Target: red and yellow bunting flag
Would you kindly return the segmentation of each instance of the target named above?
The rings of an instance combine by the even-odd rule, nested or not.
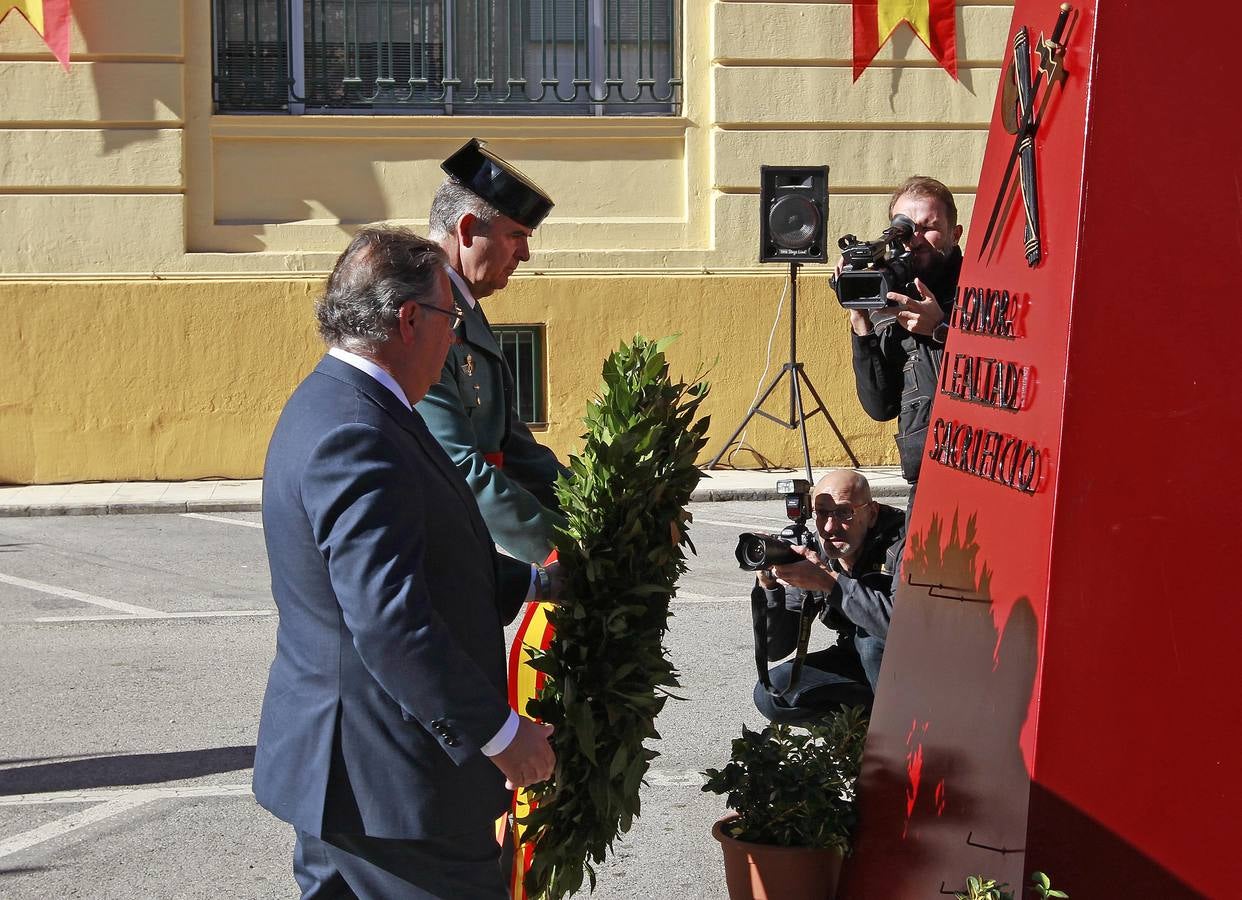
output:
[[[953,78],[957,77],[955,0],[853,0],[853,77],[855,82],[902,22],[906,22],[941,65]]]
[[[70,0],[0,0],[0,21],[16,8],[40,35],[62,67],[68,70],[70,49]]]

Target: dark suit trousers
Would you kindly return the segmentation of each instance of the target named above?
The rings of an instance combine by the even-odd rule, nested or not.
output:
[[[469,900],[509,900],[500,867],[499,849],[493,828],[488,827],[476,834],[415,840],[379,839],[360,835],[326,834],[320,839],[298,830],[294,851],[293,870],[304,900]]]

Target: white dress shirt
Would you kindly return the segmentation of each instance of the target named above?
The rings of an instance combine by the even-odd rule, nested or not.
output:
[[[468,305],[474,309],[477,305],[477,301],[474,297],[463,277],[450,266],[445,266],[445,270],[450,279]]]

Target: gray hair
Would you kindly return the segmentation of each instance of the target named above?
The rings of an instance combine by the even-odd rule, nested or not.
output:
[[[369,226],[359,230],[335,264],[322,297],[317,300],[315,310],[319,334],[328,345],[353,352],[365,352],[386,341],[396,327],[400,307],[405,301],[432,297],[448,259],[439,245],[401,227]]]
[[[468,189],[454,178],[449,177],[441,184],[434,195],[429,216],[429,232],[432,240],[441,241],[453,234],[462,217],[468,213],[474,215],[486,229],[500,214],[498,210]]]

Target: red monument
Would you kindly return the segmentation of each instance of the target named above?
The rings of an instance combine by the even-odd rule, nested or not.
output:
[[[1242,596],[1231,580],[1242,554],[1236,450],[1242,431],[1242,153],[1238,148],[1237,7],[1224,0],[1172,5],[1108,0],[1079,0],[1065,13],[1055,0],[1017,0],[960,283],[864,765],[861,826],[840,896],[854,900],[928,898],[963,887],[967,874],[989,874],[1017,888],[1038,868],[1076,900],[1242,896],[1242,614]]]

